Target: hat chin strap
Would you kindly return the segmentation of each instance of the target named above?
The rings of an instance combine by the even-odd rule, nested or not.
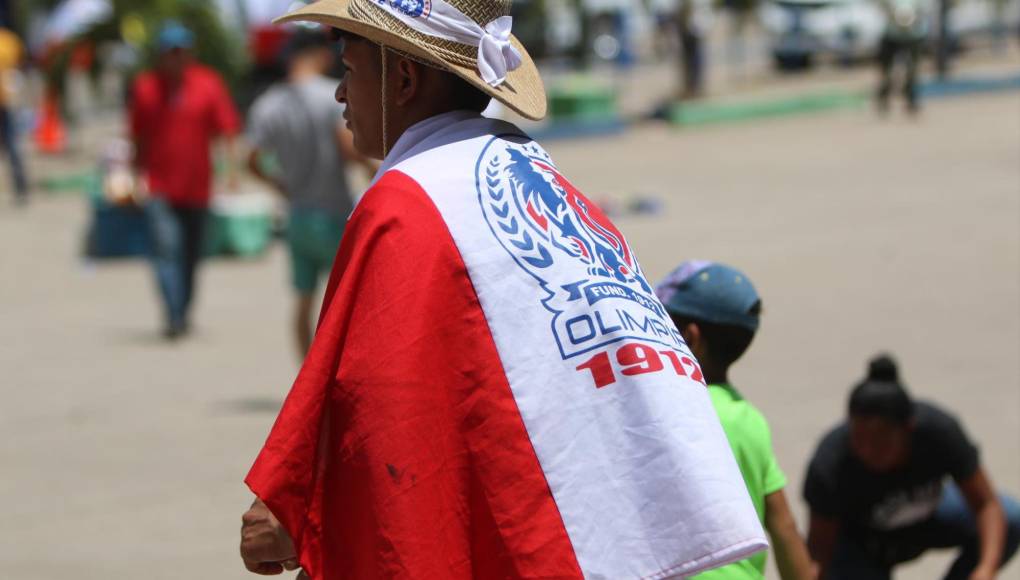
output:
[[[380,43],[381,61],[381,97],[382,125],[382,149],[384,161],[388,154],[388,103],[387,105],[388,87],[387,78],[388,68],[387,61],[388,51],[385,45]]]

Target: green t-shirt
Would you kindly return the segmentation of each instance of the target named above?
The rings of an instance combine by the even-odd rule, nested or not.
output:
[[[764,526],[766,496],[781,490],[787,485],[786,477],[779,467],[772,448],[770,428],[763,415],[730,385],[708,385],[709,393],[737,462],[759,518]],[[767,552],[762,552],[748,559],[695,576],[696,580],[764,580]]]

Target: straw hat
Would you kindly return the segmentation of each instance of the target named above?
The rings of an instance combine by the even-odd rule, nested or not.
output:
[[[496,82],[483,79],[479,63],[479,45],[456,42],[420,31],[429,21],[429,11],[441,3],[456,10],[456,14],[467,18],[472,29],[491,30],[492,25],[509,15],[512,0],[319,0],[278,19],[279,22],[309,21],[343,30],[452,72],[528,119],[540,120],[546,116],[547,106],[544,84],[532,59],[517,39],[510,34],[509,42],[520,61],[507,66],[505,78]]]

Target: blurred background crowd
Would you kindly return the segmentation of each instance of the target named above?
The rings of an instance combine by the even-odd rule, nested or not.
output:
[[[968,52],[989,50],[1005,59],[1020,22],[1020,4],[1014,0],[522,0],[513,3],[515,33],[553,76],[581,71],[618,73],[662,63],[676,64],[671,96],[692,98],[726,89],[710,80],[721,73],[729,80],[751,80],[769,75],[830,67],[851,68],[871,63],[893,44],[915,44],[919,58],[932,57],[933,69],[941,79],[950,74],[953,59]],[[195,33],[196,58],[221,73],[238,105],[244,111],[265,88],[284,75],[281,52],[294,29],[272,26],[272,19],[302,3],[288,0],[217,0],[213,2],[142,0],[9,0],[0,4],[0,23],[9,34],[3,40],[6,98],[17,129],[35,135],[42,149],[60,149],[62,133],[42,136],[53,112],[73,126],[96,113],[123,106],[133,75],[155,63],[157,32],[167,19],[176,19]],[[651,87],[628,87],[630,91],[647,93]],[[635,77],[615,76],[620,83]]]
[[[840,71],[847,78],[874,64],[883,72],[875,85],[880,107],[888,108],[890,98],[903,93],[910,111],[918,108],[928,61],[934,79],[950,79],[954,60],[979,53],[986,60],[1006,61],[1020,25],[1020,3],[1015,0],[520,0],[513,3],[514,32],[541,63],[551,89],[552,121],[575,122],[575,129],[596,131],[641,118],[659,118],[683,124],[716,117],[755,114],[751,111],[676,106],[682,102],[729,95],[769,79],[817,74],[833,79]],[[237,108],[244,114],[260,94],[286,74],[285,48],[297,28],[273,26],[272,19],[302,3],[288,0],[219,0],[212,2],[157,0],[6,0],[0,4],[0,66],[3,70],[3,141],[8,154],[12,188],[18,201],[25,201],[30,181],[43,186],[61,186],[51,175],[29,177],[22,149],[26,147],[45,154],[57,154],[83,144],[91,121],[117,115],[130,101],[131,83],[139,72],[152,68],[159,58],[158,34],[162,24],[173,19],[194,34],[193,56],[220,74]],[[806,106],[837,107],[838,96],[816,97]],[[328,73],[340,76],[338,63]]]

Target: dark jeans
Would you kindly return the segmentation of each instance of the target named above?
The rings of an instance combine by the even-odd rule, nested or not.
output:
[[[172,329],[182,329],[188,325],[188,315],[194,294],[194,287],[197,267],[202,257],[203,242],[208,211],[203,208],[174,207],[158,197],[148,200],[145,209],[152,241],[152,259],[159,287],[164,303],[168,326]]]
[[[24,200],[27,196],[28,191],[27,180],[18,144],[14,120],[10,110],[0,105],[0,143],[7,155],[9,160],[14,191],[17,198]]]
[[[844,536],[838,542],[827,580],[890,580],[893,565],[914,559],[929,549],[960,549],[959,555],[945,575],[945,580],[966,580],[977,565],[980,557],[980,544],[975,519],[964,497],[955,485],[947,485],[938,508],[932,518],[918,526],[916,535],[911,532],[909,542],[884,541],[882,548],[888,553],[897,555],[892,563],[879,561],[872,552],[854,540]],[[1020,543],[1020,505],[1010,497],[999,496],[1007,521],[1007,536],[1002,563],[1006,563],[1015,553]]]
[[[884,109],[888,107],[888,102],[893,90],[893,76],[898,62],[903,68],[902,90],[911,111],[917,111],[919,107],[917,91],[917,73],[920,55],[920,44],[918,40],[884,37],[881,42],[878,58],[881,71],[881,80],[877,96],[880,106]]]

